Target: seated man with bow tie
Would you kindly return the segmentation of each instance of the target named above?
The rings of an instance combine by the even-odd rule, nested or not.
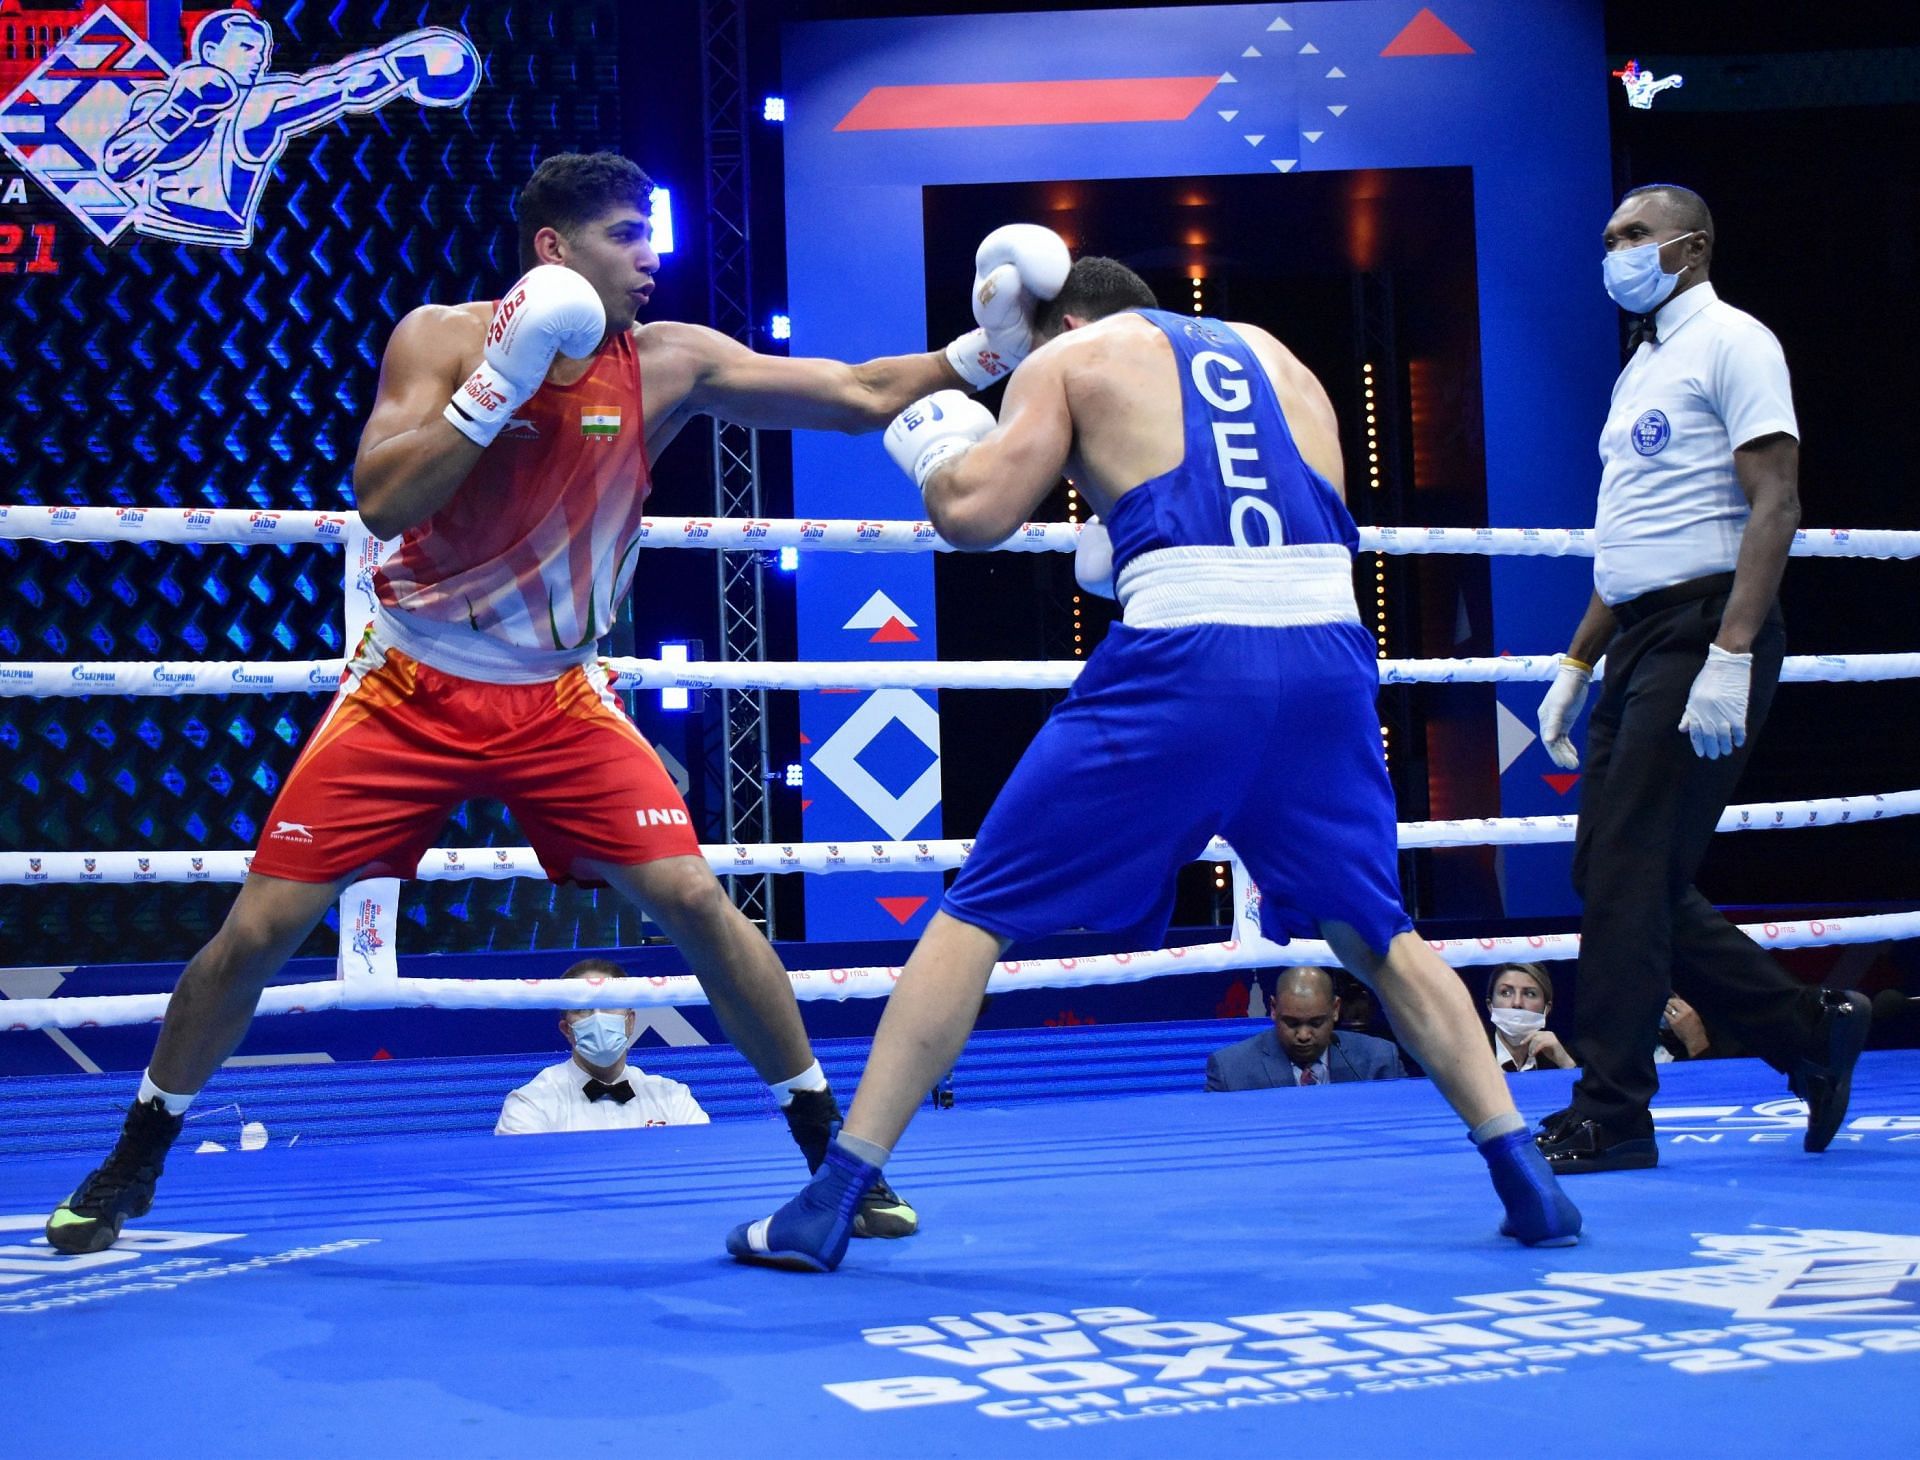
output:
[[[685,1085],[669,1079],[645,1074],[626,1061],[635,1026],[634,1010],[566,1010],[558,1025],[572,1047],[571,1058],[542,1070],[530,1082],[509,1092],[494,1132],[497,1136],[708,1123],[709,1118]],[[625,977],[625,971],[609,961],[589,958],[567,968],[564,978]]]

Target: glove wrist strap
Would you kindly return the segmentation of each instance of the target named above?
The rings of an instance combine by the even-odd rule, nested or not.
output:
[[[507,379],[484,360],[456,392],[443,411],[444,419],[467,438],[484,447],[490,444],[514,413],[527,399],[529,395]]]
[[[1011,372],[1017,361],[1010,361],[992,345],[986,330],[977,328],[949,342],[944,353],[948,362],[975,392],[983,390]]]
[[[928,481],[937,470],[957,460],[971,448],[973,442],[957,437],[951,437],[930,444],[915,462],[913,475],[917,486],[924,498]]]

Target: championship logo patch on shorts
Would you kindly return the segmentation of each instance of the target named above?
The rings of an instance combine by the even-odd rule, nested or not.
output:
[[[1672,433],[1669,421],[1662,411],[1655,409],[1645,413],[1635,421],[1631,430],[1631,438],[1634,449],[1643,456],[1651,456],[1659,453],[1670,440]]]

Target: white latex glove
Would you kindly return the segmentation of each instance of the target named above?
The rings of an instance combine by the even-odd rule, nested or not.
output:
[[[1710,644],[1706,660],[1690,688],[1686,708],[1677,728],[1689,734],[1695,754],[1708,759],[1731,754],[1734,748],[1744,745],[1752,660],[1751,653],[1734,654]]]
[[[1575,770],[1579,764],[1579,754],[1569,737],[1569,732],[1587,701],[1592,668],[1569,656],[1562,656],[1554,678],[1537,712],[1540,736],[1551,759],[1564,770]]]

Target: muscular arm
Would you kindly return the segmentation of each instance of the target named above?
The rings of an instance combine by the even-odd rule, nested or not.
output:
[[[1734,454],[1736,476],[1752,507],[1737,559],[1734,582],[1715,642],[1729,653],[1748,653],[1778,590],[1801,515],[1797,492],[1798,442],[1792,435],[1774,434],[1740,446]]]
[[[1073,445],[1073,422],[1066,391],[1064,355],[1054,350],[1033,355],[1010,378],[997,427],[957,459],[928,478],[923,491],[929,519],[941,536],[958,548],[987,548],[1002,542],[1019,527],[1060,480]]]
[[[362,433],[353,472],[356,500],[362,520],[376,537],[392,538],[425,520],[452,498],[484,451],[446,422],[442,412],[479,352],[483,327],[477,319],[445,306],[425,306],[410,313],[396,327],[385,352],[374,406]]]
[[[662,343],[683,356],[691,372],[691,387],[680,409],[683,413],[708,413],[739,425],[768,429],[818,429],[857,434],[883,428],[897,413],[918,398],[941,389],[966,387],[940,352],[877,358],[857,365],[819,358],[792,358],[760,354],[715,331],[692,325],[664,324],[649,327],[663,333]]]

